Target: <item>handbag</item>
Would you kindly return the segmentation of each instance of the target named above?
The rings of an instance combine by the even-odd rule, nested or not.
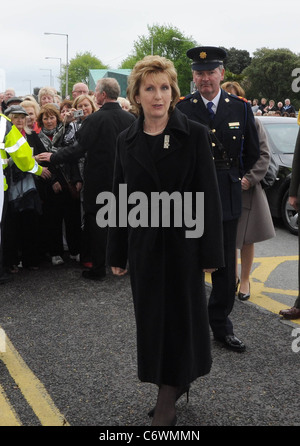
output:
[[[271,187],[275,182],[278,174],[279,168],[279,166],[276,159],[275,158],[273,153],[271,151],[271,155],[269,164],[268,169],[264,177],[261,181],[261,185],[263,189]]]
[[[7,192],[8,194],[8,200],[10,204],[12,211],[17,212],[21,212],[25,210],[31,209],[35,209],[40,213],[40,202],[36,187],[35,181],[31,173],[23,173],[16,182],[11,177],[10,185]]]

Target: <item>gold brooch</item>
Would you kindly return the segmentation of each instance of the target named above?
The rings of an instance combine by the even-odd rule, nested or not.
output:
[[[200,58],[203,59],[205,59],[207,57],[207,53],[205,52],[201,52],[200,54]]]

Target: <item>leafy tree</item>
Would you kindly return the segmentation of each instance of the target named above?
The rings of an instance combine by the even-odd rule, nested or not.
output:
[[[70,60],[69,64],[68,75],[68,94],[70,94],[75,83],[82,82],[88,84],[89,74],[89,69],[102,69],[109,68],[100,61],[100,60],[89,52],[85,52],[83,53],[76,53],[76,56]],[[63,66],[61,77],[62,85],[62,92],[65,92],[66,81],[66,66]]]
[[[234,74],[236,75],[240,75],[246,67],[250,65],[251,61],[250,53],[246,50],[240,50],[233,47],[229,48],[230,49],[222,48],[226,51],[227,55],[225,63],[226,70],[228,70]]]
[[[153,54],[162,56],[172,60],[177,71],[179,87],[182,95],[187,95],[190,91],[190,87],[192,79],[191,66],[191,61],[186,55],[187,50],[197,45],[194,39],[187,37],[175,27],[170,26],[148,25],[148,35],[141,36],[138,40],[134,42],[134,46],[133,53],[126,58],[121,64],[120,68],[132,69],[136,62],[142,59],[147,55]]]
[[[251,63],[243,72],[244,77],[243,84],[248,98],[259,98],[263,97],[277,101],[284,101],[285,98],[289,98],[295,107],[299,107],[300,103],[297,92],[293,91],[292,84],[294,79],[292,75],[293,70],[300,67],[300,56],[287,49],[274,49],[262,48],[255,51]]]

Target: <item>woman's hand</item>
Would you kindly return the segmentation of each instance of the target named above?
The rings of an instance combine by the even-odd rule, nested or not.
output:
[[[59,182],[55,182],[52,186],[54,193],[58,194],[58,193],[62,191],[62,188]]]
[[[119,267],[111,267],[112,272],[114,275],[121,276],[126,274],[127,272],[127,270]]]
[[[297,196],[290,196],[288,200],[289,204],[296,210],[298,211],[298,203]]]
[[[210,274],[218,270],[218,268],[210,268],[206,269],[203,269],[204,274],[205,273],[209,273]]]
[[[79,192],[81,191],[82,187],[82,183],[81,182],[77,182],[75,185],[76,191]]]
[[[242,190],[247,190],[251,188],[251,184],[248,179],[247,180],[244,176],[241,181]]]

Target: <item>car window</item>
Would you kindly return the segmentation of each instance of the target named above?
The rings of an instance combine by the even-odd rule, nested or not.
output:
[[[264,123],[264,127],[266,131],[271,148],[273,152],[286,153],[294,153],[295,146],[296,140],[298,133],[299,127],[297,122],[293,123],[284,122],[278,123]]]

